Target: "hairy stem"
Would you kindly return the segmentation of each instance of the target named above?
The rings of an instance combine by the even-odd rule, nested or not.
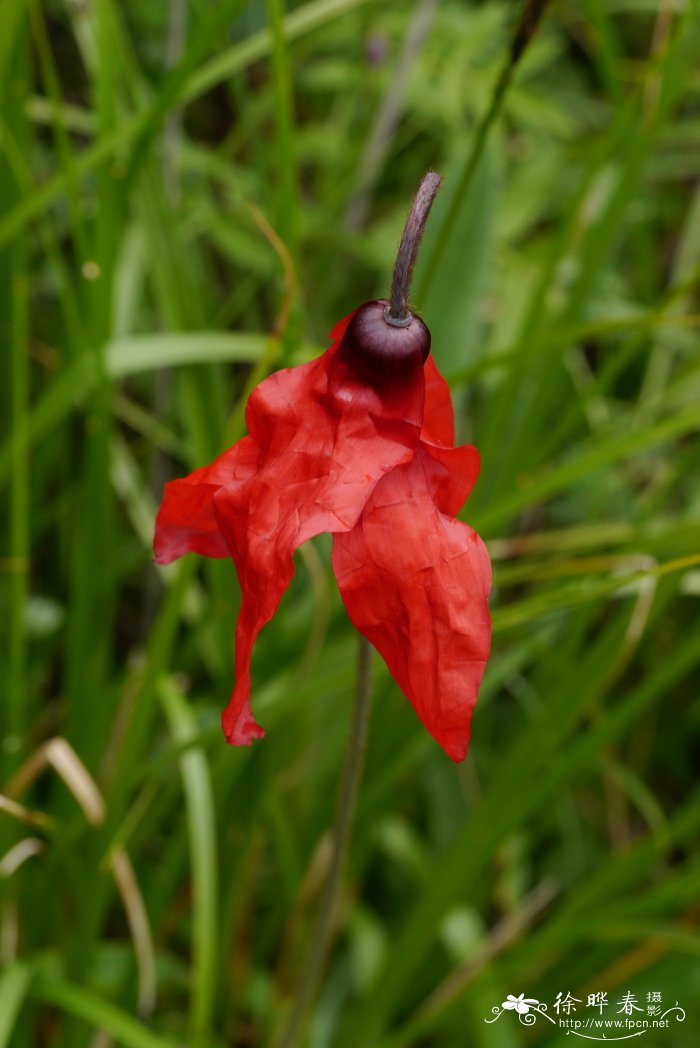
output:
[[[393,273],[389,305],[385,313],[387,323],[397,326],[405,326],[410,322],[411,316],[408,306],[408,296],[411,284],[413,270],[426,223],[435,197],[442,181],[441,176],[434,172],[428,172],[424,177],[412,204],[404,229],[397,255]]]
[[[335,926],[337,905],[341,888],[348,843],[364,764],[371,688],[371,666],[372,648],[364,637],[360,635],[357,660],[357,670],[353,714],[350,740],[340,785],[340,790],[332,834],[330,865],[309,949],[302,972],[291,1013],[276,1048],[294,1048],[299,1042],[304,1032],[308,1011],[316,995],[323,973]]]

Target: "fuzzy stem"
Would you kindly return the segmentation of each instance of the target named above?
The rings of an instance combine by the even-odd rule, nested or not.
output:
[[[276,1048],[293,1048],[299,1043],[304,1032],[308,1010],[314,999],[322,977],[335,926],[337,906],[341,889],[350,831],[355,811],[365,755],[371,687],[371,669],[372,649],[368,641],[360,634],[357,661],[357,670],[351,736],[341,780],[335,819],[333,825],[330,864],[310,946],[295,996],[295,1003]]]
[[[412,318],[408,306],[408,299],[415,262],[427,219],[434,199],[441,184],[441,176],[434,172],[428,172],[424,177],[413,201],[404,229],[403,234],[398,250],[393,273],[389,304],[385,312],[385,321],[393,326],[406,327]]]

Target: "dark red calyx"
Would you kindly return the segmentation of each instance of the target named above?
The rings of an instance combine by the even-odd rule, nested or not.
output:
[[[347,358],[367,374],[378,379],[384,377],[399,378],[402,373],[411,374],[417,366],[422,367],[430,352],[431,340],[429,329],[420,318],[410,313],[404,320],[394,320],[389,313],[389,303],[385,300],[376,300],[364,304],[355,313],[349,323],[342,341],[342,349]]]

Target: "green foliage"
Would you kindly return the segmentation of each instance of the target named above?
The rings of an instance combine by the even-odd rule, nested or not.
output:
[[[296,579],[255,649],[253,704],[269,736],[249,749],[226,748],[217,722],[231,686],[236,583],[231,563],[187,561],[158,570],[150,552],[152,522],[164,480],[207,461],[243,432],[246,392],[269,370],[312,356],[334,320],[386,289],[404,214],[420,177],[429,166],[447,174],[416,274],[415,300],[432,330],[435,355],[453,383],[460,435],[480,446],[483,472],[464,514],[488,541],[494,560],[494,645],[465,764],[455,769],[427,736],[377,659],[368,754],[335,943],[305,1043],[314,1047],[561,1044],[566,1034],[540,1022],[530,1035],[511,1013],[490,1027],[483,1020],[511,992],[553,1002],[558,993],[660,991],[688,1013],[658,1044],[694,1045],[700,1036],[697,901],[700,800],[696,784],[700,644],[698,283],[700,279],[700,195],[696,187],[699,19],[693,3],[567,1],[551,6],[494,111],[480,154],[473,152],[507,57],[517,5],[337,0],[155,4],[5,0],[0,48],[0,310],[3,416],[12,422],[1,437],[3,697],[0,707],[0,1048],[119,1046],[145,1048],[274,1045],[290,1009],[327,866],[327,835],[350,719],[355,643],[332,579],[326,539],[301,551]]]

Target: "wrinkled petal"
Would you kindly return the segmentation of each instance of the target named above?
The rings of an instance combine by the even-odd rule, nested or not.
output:
[[[209,465],[195,470],[187,477],[174,480],[166,484],[163,497],[156,520],[154,543],[155,557],[158,563],[168,564],[189,551],[212,557],[228,557],[229,550],[216,522],[212,498],[222,485],[229,485],[250,478],[255,471],[260,451],[252,438],[244,438]]]
[[[480,467],[480,454],[474,446],[466,445],[455,448],[432,444],[421,441],[419,447],[431,460],[431,467],[426,474],[426,481],[438,509],[447,516],[455,516],[464,504],[478,478]]]
[[[336,344],[319,358],[303,366],[278,372],[259,385],[248,400],[246,417],[251,437],[261,452],[256,470],[247,480],[221,486],[213,496],[214,516],[238,571],[242,600],[236,635],[236,686],[222,721],[228,741],[243,744],[262,732],[249,713],[250,657],[258,632],[271,619],[294,572],[293,552],[301,543],[322,532],[342,532],[353,528],[375,486],[384,475],[412,457],[419,438],[423,412],[424,384],[422,369],[411,380],[376,389],[359,376]],[[341,338],[348,318],[333,330]]]
[[[440,511],[434,496],[445,489],[444,465],[421,444],[411,462],[398,467],[378,483],[356,526],[351,531],[334,535],[333,566],[340,591],[351,621],[381,653],[394,677],[415,708],[420,719],[453,760],[465,758],[470,735],[470,721],[490,647],[491,629],[487,601],[491,580],[490,558],[482,541],[471,528]]]
[[[421,438],[427,441],[435,442],[449,446],[454,445],[454,414],[450,390],[446,381],[440,373],[430,353],[424,366],[425,388],[425,403],[423,423]]]
[[[246,743],[264,734],[253,718],[249,703],[251,654],[257,634],[274,613],[293,574],[293,551],[305,540],[325,530],[335,534],[334,566],[351,619],[376,645],[430,731],[456,760],[466,754],[470,714],[488,650],[489,624],[485,603],[491,574],[483,545],[472,530],[452,519],[479,475],[479,456],[473,447],[454,448],[454,421],[449,389],[430,356],[424,367],[386,382],[382,375],[371,381],[359,371],[341,341],[352,313],[333,328],[331,349],[316,361],[269,376],[251,395],[245,413],[250,434],[210,465],[167,485],[156,525],[155,553],[162,564],[191,551],[218,557],[232,555],[240,579],[242,599],[236,635],[236,686],[222,721],[229,742]]]

